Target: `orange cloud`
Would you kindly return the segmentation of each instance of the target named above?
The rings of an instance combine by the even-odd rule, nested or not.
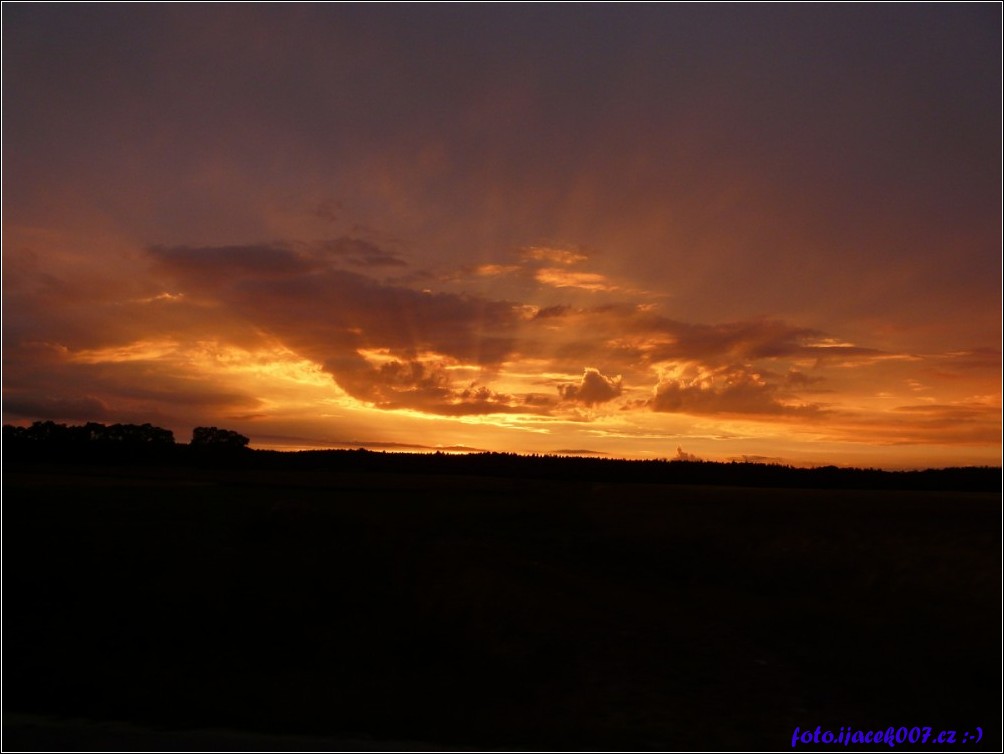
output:
[[[554,264],[571,265],[577,264],[588,259],[586,255],[579,252],[561,248],[542,246],[533,246],[522,250],[521,255],[526,259]]]
[[[481,278],[504,278],[512,299],[415,289],[436,279],[417,272],[405,280],[376,277],[404,260],[374,244],[345,236],[330,241],[249,244],[240,246],[157,246],[145,252],[152,271],[102,299],[89,282],[80,289],[71,275],[55,276],[24,261],[5,285],[5,305],[21,308],[17,327],[5,325],[4,412],[11,417],[144,422],[235,420],[279,435],[300,436],[307,426],[329,437],[330,420],[380,428],[379,440],[404,443],[435,428],[437,440],[469,446],[548,450],[557,447],[589,447],[598,438],[597,453],[669,455],[681,436],[701,457],[720,458],[770,448],[735,446],[752,438],[770,438],[788,458],[805,457],[802,446],[841,448],[849,445],[971,447],[985,453],[999,439],[999,349],[973,348],[926,354],[895,353],[785,320],[761,318],[707,324],[670,317],[630,288],[612,286],[606,276],[567,269],[583,260],[542,252],[518,265],[483,265]],[[594,306],[575,306],[575,295],[590,285],[607,286],[622,299]],[[531,285],[539,276],[554,276],[545,289]],[[718,453],[708,443],[730,445]]]
[[[512,274],[520,271],[523,269],[518,265],[483,264],[474,268],[474,273],[479,276],[486,277],[492,277]]]
[[[586,406],[592,406],[610,401],[622,394],[622,379],[620,375],[612,378],[603,375],[598,369],[586,367],[579,384],[563,384],[558,386],[559,393],[564,400],[579,403]]]
[[[824,410],[820,405],[800,402],[783,390],[781,385],[767,379],[765,375],[740,366],[734,366],[709,369],[688,365],[677,375],[661,379],[649,404],[653,411],[697,414],[760,415],[816,417]]]
[[[620,290],[620,287],[609,282],[606,276],[598,273],[574,272],[559,268],[540,268],[535,273],[535,279],[541,283],[558,288],[576,288],[593,292],[605,291],[610,292]]]

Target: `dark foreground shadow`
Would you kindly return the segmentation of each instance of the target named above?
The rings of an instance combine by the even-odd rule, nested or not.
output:
[[[122,732],[124,748],[169,749],[226,749],[230,744],[201,736],[236,736],[235,747],[251,741],[330,742],[427,742],[430,748],[778,750],[789,748],[793,729],[922,726],[964,731],[978,725],[986,732],[978,749],[999,749],[999,664],[987,661],[999,649],[999,496],[995,493],[896,490],[740,488],[488,476],[248,467],[224,464],[27,464],[4,472],[4,749],[106,749]]]

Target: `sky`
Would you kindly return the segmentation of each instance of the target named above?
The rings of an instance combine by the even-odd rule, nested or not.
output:
[[[259,448],[367,447],[390,450],[456,449],[908,468],[1001,463],[1001,6],[997,4],[717,5],[3,4],[3,422],[151,422],[186,442],[199,424],[237,429]]]

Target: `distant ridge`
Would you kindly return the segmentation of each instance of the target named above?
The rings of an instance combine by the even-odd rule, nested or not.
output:
[[[273,451],[254,451],[254,466],[294,470],[352,470],[381,473],[448,474],[543,479],[568,482],[674,484],[827,489],[925,490],[997,492],[1001,490],[1002,471],[1000,467],[956,467],[915,471],[891,471],[830,466],[806,468],[764,463],[664,460],[632,460],[562,455],[527,455],[489,452],[463,455],[387,453],[362,450],[348,451],[333,450],[284,453]]]
[[[114,425],[115,433],[98,430],[95,424],[86,425],[90,431],[47,422],[25,429],[4,425],[3,454],[4,464],[129,464],[301,472],[313,471],[486,476],[552,480],[562,482],[671,484],[828,489],[920,490],[1000,492],[1003,487],[1001,467],[958,467],[912,471],[894,471],[830,466],[806,468],[746,461],[717,462],[672,459],[631,460],[573,455],[571,450],[542,455],[489,452],[456,453],[444,448],[434,454],[340,449],[292,451],[256,450],[243,447],[206,447],[175,443],[170,434],[149,425]]]

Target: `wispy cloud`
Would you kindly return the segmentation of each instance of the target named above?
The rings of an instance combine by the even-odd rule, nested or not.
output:
[[[589,257],[585,254],[579,251],[564,248],[547,246],[532,246],[521,250],[520,254],[524,259],[568,266],[587,261]]]
[[[569,271],[565,269],[549,267],[538,269],[535,273],[535,279],[540,283],[558,288],[576,288],[593,292],[612,292],[621,290],[619,286],[612,284],[604,275],[597,273]]]

